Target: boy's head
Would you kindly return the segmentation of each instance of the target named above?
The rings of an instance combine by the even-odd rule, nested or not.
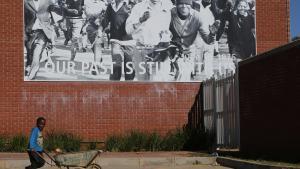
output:
[[[46,119],[43,117],[39,117],[36,122],[36,126],[41,130],[39,131],[42,131],[46,124]]]
[[[237,6],[237,10],[240,15],[245,15],[243,16],[247,15],[247,12],[250,8],[248,2],[245,0],[240,0]]]
[[[177,10],[180,15],[184,17],[186,17],[190,15],[190,13],[192,6],[193,2],[192,4],[192,0],[177,0],[176,3]]]

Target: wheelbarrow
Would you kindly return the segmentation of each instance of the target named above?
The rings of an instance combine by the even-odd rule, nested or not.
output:
[[[73,153],[57,154],[53,156],[52,156],[46,152],[43,152],[50,158],[51,162],[51,163],[47,163],[52,166],[56,166],[59,168],[60,168],[64,167],[68,169],[74,167],[78,168],[95,169],[102,169],[100,165],[95,163],[94,160],[104,151],[98,150],[89,150],[91,151],[86,151]],[[52,164],[53,161],[54,165]]]

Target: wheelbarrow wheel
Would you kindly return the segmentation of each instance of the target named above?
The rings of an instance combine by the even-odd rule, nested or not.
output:
[[[102,169],[101,166],[95,163],[93,163],[86,168],[88,169]]]

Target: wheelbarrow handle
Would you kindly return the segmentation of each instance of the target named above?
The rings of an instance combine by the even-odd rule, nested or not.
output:
[[[44,151],[43,151],[50,159],[51,161],[56,162],[55,160],[48,152]]]

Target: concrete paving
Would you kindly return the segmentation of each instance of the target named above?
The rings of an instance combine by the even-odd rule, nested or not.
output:
[[[226,169],[226,167],[218,166],[216,162],[216,158],[212,157],[207,154],[196,153],[188,152],[147,152],[117,153],[113,153],[105,152],[107,153],[102,153],[100,157],[96,158],[94,162],[102,166],[102,169]],[[26,153],[0,153],[0,169],[22,169],[30,163],[28,157]],[[56,169],[59,167],[52,167],[46,164],[42,169]],[[51,160],[47,159],[48,163]]]
[[[137,167],[119,166],[109,166],[103,167],[102,165],[102,169],[232,169],[230,168],[221,166],[205,165],[188,165],[186,166],[155,166],[141,167]],[[40,169],[60,169],[57,167],[52,167],[45,165],[45,166]],[[19,167],[17,168],[10,168],[13,169],[23,169],[26,167]],[[80,169],[77,167],[73,168],[71,169]]]
[[[102,167],[102,169],[230,169],[230,168],[219,166],[203,165],[190,165],[186,166],[177,166],[173,167],[161,166],[163,167],[155,166],[141,168],[137,167],[126,167],[122,166],[116,167]],[[41,169],[57,169],[57,167],[44,167]]]

